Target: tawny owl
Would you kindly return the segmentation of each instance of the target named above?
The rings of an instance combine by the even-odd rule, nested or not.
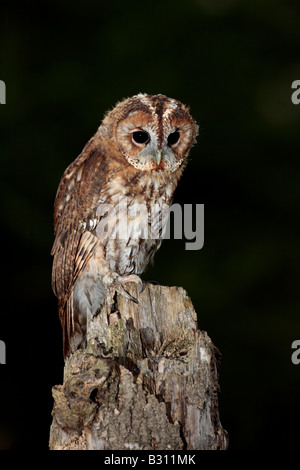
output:
[[[117,291],[132,299],[123,287],[127,281],[141,282],[139,277],[161,244],[161,237],[144,236],[144,228],[136,212],[130,213],[130,207],[139,202],[150,210],[151,206],[159,207],[171,205],[175,189],[183,171],[189,151],[196,138],[198,127],[185,106],[178,101],[160,94],[156,95],[138,94],[117,104],[114,109],[106,114],[101,125],[80,154],[64,173],[58,188],[54,210],[55,241],[52,250],[53,258],[52,287],[58,299],[59,313],[63,331],[63,345],[65,357],[80,347],[84,347],[86,332],[87,317],[99,311],[106,297]],[[98,228],[104,219],[114,226],[116,218],[102,208],[122,206],[122,200],[127,202],[127,227],[126,236],[113,236],[113,228],[108,229],[106,234]],[[126,216],[120,211],[122,219]]]

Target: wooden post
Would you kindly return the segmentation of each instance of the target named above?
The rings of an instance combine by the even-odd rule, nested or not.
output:
[[[88,327],[87,348],[76,352],[66,360],[64,372],[64,383],[53,387],[53,419],[50,432],[50,449],[149,450],[166,450],[227,449],[228,438],[220,423],[218,407],[218,365],[220,354],[206,333],[198,329],[196,313],[184,288],[153,285],[148,283],[141,294],[137,293],[135,285],[128,285],[129,292],[139,300],[138,305],[118,294],[116,302],[116,311],[112,314],[105,305],[100,314],[90,320]]]

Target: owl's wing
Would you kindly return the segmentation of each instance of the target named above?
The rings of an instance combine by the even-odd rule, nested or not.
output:
[[[66,170],[59,185],[54,206],[54,221],[55,239],[51,253],[54,257],[52,273],[52,286],[59,302],[59,314],[63,329],[64,347],[66,351],[66,343],[72,329],[72,322],[69,299],[73,287],[78,277],[83,271],[88,262],[93,255],[96,246],[99,242],[98,236],[93,235],[94,225],[89,222],[96,219],[96,212],[104,186],[105,176],[104,151],[101,146],[98,138],[94,136],[87,144],[80,155]]]

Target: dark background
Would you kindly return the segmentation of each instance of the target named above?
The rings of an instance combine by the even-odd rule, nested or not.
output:
[[[150,2],[55,1],[2,7],[0,11],[0,79],[6,82],[6,104],[0,107],[1,207],[1,308],[0,339],[6,342],[7,364],[0,366],[0,448],[19,449],[24,448],[47,449],[52,406],[51,387],[62,382],[63,366],[60,329],[55,298],[51,290],[51,247],[53,240],[52,212],[55,194],[62,173],[97,129],[105,111],[123,98],[141,92],[165,94],[187,103],[200,126],[200,135],[176,194],[175,203],[205,203],[205,245],[201,251],[185,251],[183,241],[166,241],[143,279],[155,279],[162,284],[184,286],[198,311],[199,327],[207,332],[222,353],[220,373],[220,413],[223,426],[230,434],[230,449],[294,449],[299,443],[300,406],[299,401],[300,367],[291,363],[291,343],[300,337],[299,301],[299,143],[300,106],[291,103],[291,83],[300,77],[299,0],[197,0]]]

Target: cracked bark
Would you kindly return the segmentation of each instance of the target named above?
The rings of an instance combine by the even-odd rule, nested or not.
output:
[[[105,304],[99,315],[91,319],[88,326],[87,349],[77,351],[66,360],[64,371],[64,384],[52,387],[54,401],[50,434],[50,450],[87,450],[92,449],[105,450],[202,450],[227,449],[228,438],[220,423],[218,404],[218,366],[220,355],[207,333],[198,329],[196,312],[185,290],[177,287],[168,287],[146,284],[145,290],[138,296],[135,285],[130,285],[130,293],[138,299],[138,305],[118,295],[116,301],[116,311],[111,314]]]

